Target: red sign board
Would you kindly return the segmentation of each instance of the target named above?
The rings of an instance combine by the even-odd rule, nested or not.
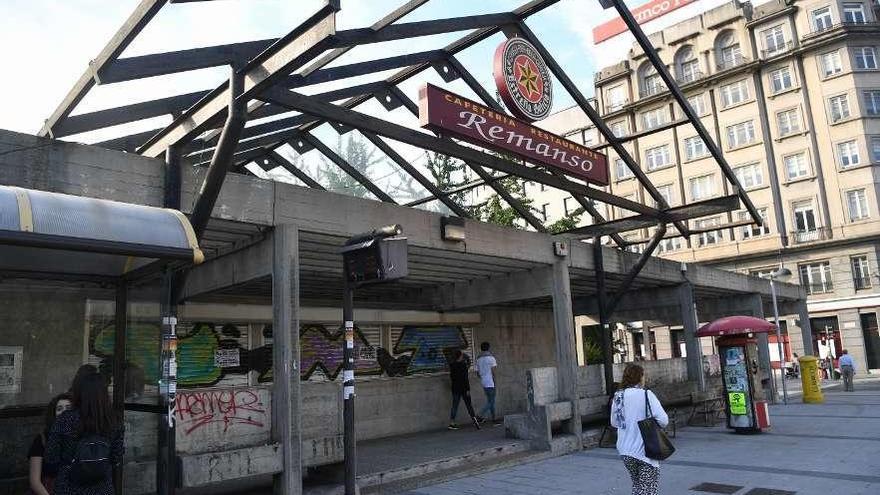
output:
[[[488,149],[513,154],[529,162],[552,167],[568,175],[602,185],[608,185],[608,168],[606,156],[574,142],[541,129],[515,118],[427,83],[420,91],[419,106],[420,125]]]
[[[545,118],[550,114],[552,103],[552,83],[548,68],[535,47],[522,38],[514,37],[503,42],[497,47],[494,58],[493,74],[500,95],[509,110],[518,117],[531,122]]]
[[[670,12],[694,2],[698,0],[654,0],[631,11],[634,17],[639,24],[643,24],[656,19]],[[593,28],[593,41],[597,44],[619,34],[626,32],[628,29],[621,17],[616,18]]]

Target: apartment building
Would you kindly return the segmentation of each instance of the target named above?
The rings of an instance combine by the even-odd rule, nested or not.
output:
[[[880,231],[880,8],[874,0],[778,0],[756,6],[733,1],[650,35],[651,40],[712,136],[765,220],[763,225],[736,225],[749,218],[745,210],[690,221],[693,228],[714,229],[689,238],[675,237],[662,241],[658,255],[686,262],[699,262],[758,275],[784,265],[807,290],[816,351],[827,353],[832,341],[835,353],[846,347],[861,369],[880,367],[878,239]],[[634,45],[625,59],[595,74],[596,106],[617,136],[629,136],[626,148],[671,206],[681,205],[732,193],[734,185],[725,179],[691,125],[674,125],[684,116],[639,47]],[[575,140],[601,146],[602,141],[578,107],[553,115],[541,125]],[[611,181],[608,191],[649,204],[653,201],[623,162],[608,149]],[[546,211],[550,220],[574,209],[575,202],[557,191],[531,190],[535,206]],[[657,358],[678,355],[677,330],[661,328],[642,337]],[[635,251],[653,232],[646,230],[625,233]],[[609,220],[630,214],[613,208],[603,213]],[[787,352],[800,352],[800,340],[795,338]]]

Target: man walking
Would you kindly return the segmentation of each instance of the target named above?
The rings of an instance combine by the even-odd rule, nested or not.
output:
[[[451,383],[452,401],[452,406],[450,416],[450,423],[448,427],[451,431],[459,429],[456,419],[459,403],[463,399],[468,413],[476,428],[480,429],[479,422],[473,408],[470,393],[470,387],[468,374],[469,364],[461,350],[457,349],[453,351],[452,361],[449,365]]]
[[[838,362],[844,382],[845,391],[854,391],[853,386],[853,378],[855,371],[854,360],[844,348]]]
[[[497,425],[502,424],[496,418],[495,404],[496,394],[496,386],[494,376],[494,369],[497,365],[497,361],[490,351],[490,343],[484,342],[480,345],[481,353],[476,362],[476,365],[486,397],[486,404],[480,412],[479,417],[481,421],[485,421],[487,413],[491,414],[492,424]]]

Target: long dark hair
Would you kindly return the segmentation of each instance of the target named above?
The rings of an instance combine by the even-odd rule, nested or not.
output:
[[[45,431],[47,432],[50,430],[56,419],[56,408],[59,401],[63,400],[67,400],[72,402],[73,399],[71,393],[62,393],[52,398],[48,405],[45,415]]]
[[[69,393],[73,394],[76,389],[78,388],[80,383],[84,377],[89,375],[98,373],[97,367],[91,364],[82,364],[77,370],[70,387]]]
[[[625,369],[618,389],[621,390],[632,387],[639,386],[644,375],[644,370],[640,365],[632,364],[628,364]]]
[[[73,392],[73,407],[78,410],[80,417],[80,433],[108,435],[116,426],[105,379],[99,373],[91,373],[81,377],[77,387]]]

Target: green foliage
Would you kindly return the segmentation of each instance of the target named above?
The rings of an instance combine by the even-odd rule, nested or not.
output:
[[[582,215],[585,211],[584,208],[578,208],[567,216],[558,220],[547,226],[548,231],[554,234],[564,232],[573,229],[577,227]]]
[[[341,157],[355,169],[366,177],[371,177],[370,171],[374,165],[381,161],[382,157],[374,157],[376,150],[367,146],[366,142],[355,133],[349,133],[347,139],[339,135],[336,146],[335,153]],[[362,185],[334,163],[325,157],[321,157],[322,163],[318,169],[319,182],[325,184],[328,190],[347,194],[358,197],[365,197],[370,194]]]
[[[601,345],[589,339],[585,339],[584,346],[584,356],[586,365],[596,364],[600,364],[604,362]]]

